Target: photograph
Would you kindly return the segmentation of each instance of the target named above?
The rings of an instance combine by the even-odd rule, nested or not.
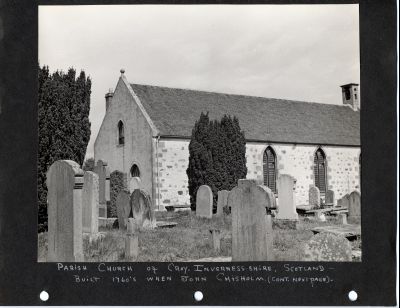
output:
[[[220,262],[259,261],[362,262],[361,211],[361,179],[362,151],[360,125],[362,86],[360,78],[359,4],[291,5],[232,5],[38,5],[38,156],[37,160],[38,262]]]

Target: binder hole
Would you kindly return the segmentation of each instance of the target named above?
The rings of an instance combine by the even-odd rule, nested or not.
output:
[[[203,293],[200,291],[196,291],[194,294],[194,299],[198,302],[200,302],[203,298]]]
[[[356,291],[352,290],[348,293],[348,297],[350,301],[356,301],[358,297],[358,295]]]
[[[49,295],[48,292],[44,291],[43,290],[40,294],[40,299],[44,302],[48,300],[49,299]]]

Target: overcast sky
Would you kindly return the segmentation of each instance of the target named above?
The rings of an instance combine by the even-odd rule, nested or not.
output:
[[[342,104],[340,85],[352,82],[359,82],[359,25],[358,5],[200,5],[173,6],[161,5],[117,5],[111,6],[39,6],[39,65],[48,65],[51,71],[66,70],[70,67],[84,71],[92,78],[92,91],[90,117],[92,133],[86,157],[93,157],[93,145],[105,113],[105,94],[109,88],[115,88],[122,67],[126,69],[125,75],[131,83],[146,84],[240,94],[308,101],[332,104]]]

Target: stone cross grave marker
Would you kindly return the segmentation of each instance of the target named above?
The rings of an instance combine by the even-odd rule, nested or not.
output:
[[[107,164],[108,163],[101,160],[98,160],[94,168],[94,172],[98,175],[99,179],[99,217],[103,218],[107,218],[107,209],[106,190],[106,183],[107,169],[106,170]]]
[[[313,207],[311,208],[320,208],[320,192],[319,188],[313,185],[310,185],[309,190],[309,205]]]
[[[118,220],[119,229],[122,230],[126,230],[127,228],[127,223],[129,215],[131,211],[130,197],[131,195],[127,190],[123,190],[118,193],[116,200],[116,204]]]
[[[238,186],[231,191],[232,197],[230,200],[232,209],[232,261],[264,261],[268,260],[268,241],[267,234],[268,230],[267,225],[266,210],[265,206],[266,202],[266,194],[264,188],[256,184],[255,180],[247,180],[243,179],[238,181]]]
[[[228,199],[229,191],[225,190],[220,190],[222,191],[218,191],[217,207],[217,211],[216,215],[220,217],[223,213],[223,209],[228,206]]]
[[[327,190],[326,194],[325,195],[325,204],[329,206],[334,206],[335,204],[335,195],[333,190]]]
[[[278,212],[276,218],[284,220],[298,220],[298,215],[296,211],[295,196],[295,179],[291,176],[287,174],[281,174],[278,179],[278,197],[279,201],[278,206]]]
[[[60,160],[53,163],[48,170],[46,182],[48,189],[48,253],[47,262],[84,262],[83,254],[82,225],[82,200],[83,172],[76,162],[68,160]]]
[[[152,229],[156,227],[156,220],[153,207],[150,196],[146,191],[139,189],[135,189],[131,195],[130,199],[130,203],[132,211],[133,217],[135,220],[136,225],[137,223],[138,228],[144,228],[148,229],[148,228]]]
[[[356,221],[360,220],[361,216],[361,196],[359,192],[357,191],[353,191],[349,196],[348,216],[348,219],[351,220]]]
[[[308,242],[303,245],[301,253],[301,261],[313,261],[317,262],[324,261],[347,262],[352,260],[352,251],[350,242],[342,235],[336,235],[331,233],[325,232],[321,232],[311,238]]]
[[[206,185],[203,185],[198,188],[196,195],[196,216],[200,217],[211,218],[212,218],[213,200],[213,196],[212,191],[210,187]]]
[[[82,196],[82,212],[83,232],[87,233],[91,236],[97,236],[99,224],[98,221],[99,207],[98,209],[99,201],[99,187],[98,176],[96,173],[89,171],[84,172]]]
[[[141,179],[138,177],[132,177],[130,180],[129,185],[129,190],[131,194],[135,189],[141,189]]]
[[[127,226],[127,232],[125,240],[125,259],[126,259],[130,261],[134,261],[137,259],[139,252],[139,240],[138,236],[139,232],[136,228],[136,226],[135,222],[133,218],[128,218]]]

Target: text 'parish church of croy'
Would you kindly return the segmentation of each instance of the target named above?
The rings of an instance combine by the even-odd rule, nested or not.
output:
[[[361,168],[360,123],[360,98],[358,84],[347,84],[342,86],[343,105],[324,104],[247,96],[134,84],[130,84],[122,71],[114,92],[106,93],[106,113],[94,145],[94,159],[107,161],[110,171],[117,170],[127,173],[127,183],[134,177],[139,177],[142,188],[151,194],[156,209],[163,210],[166,205],[189,205],[188,181],[186,171],[188,164],[190,135],[195,122],[199,119],[201,112],[209,112],[210,119],[219,119],[225,114],[237,117],[246,139],[247,178],[254,178],[262,181],[276,193],[276,180],[279,174],[290,174],[296,178],[296,205],[307,205],[309,185],[315,185],[320,189],[322,198],[328,189],[333,190],[337,199],[356,189],[360,189]]]

